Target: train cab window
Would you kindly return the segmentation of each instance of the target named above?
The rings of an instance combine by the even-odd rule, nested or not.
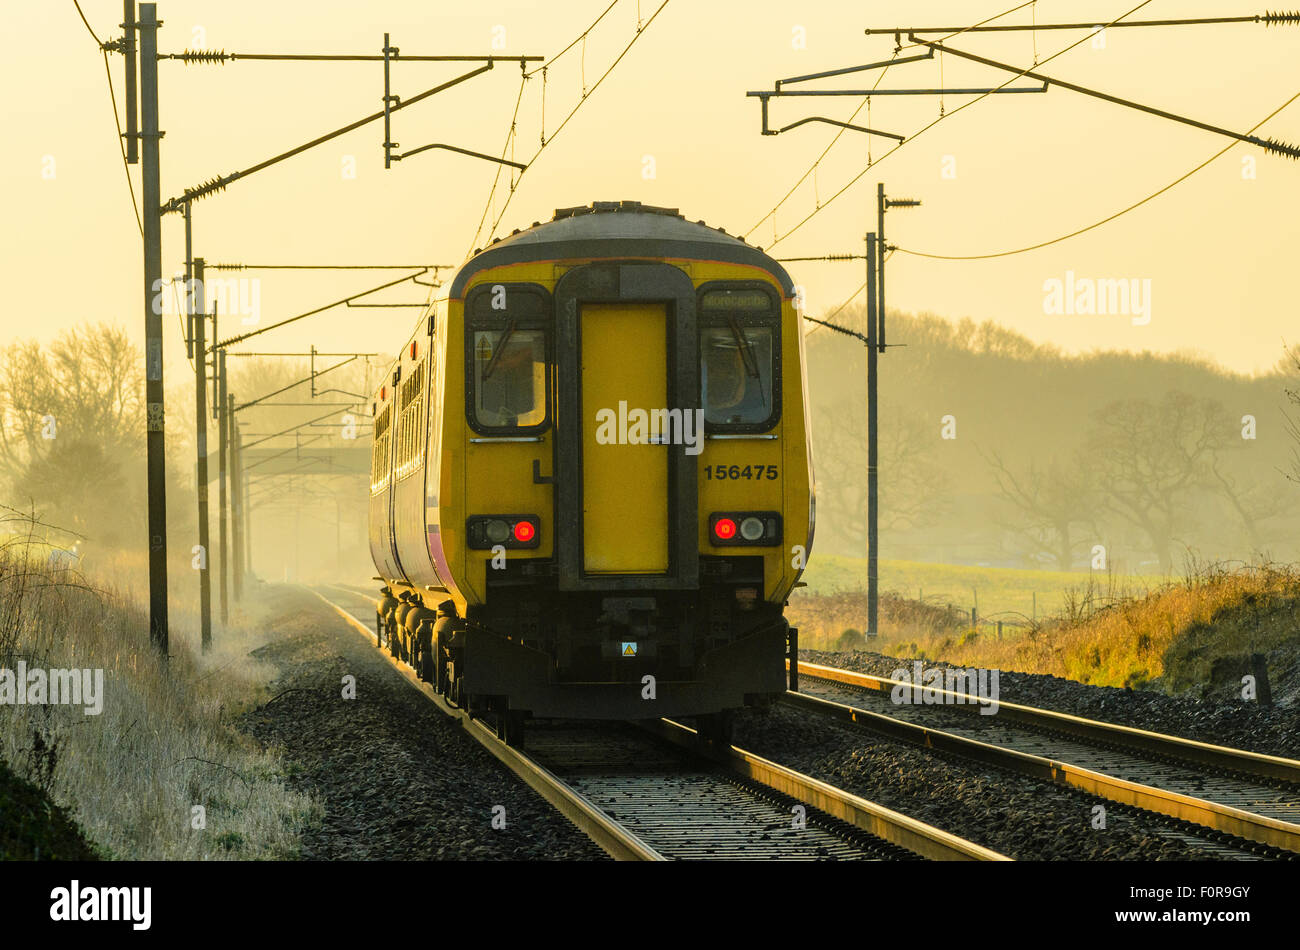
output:
[[[473,340],[475,388],[474,415],[479,425],[491,428],[525,428],[542,424],[546,414],[546,368],[544,331],[508,329],[501,331],[475,331]]]
[[[702,401],[706,422],[710,427],[754,431],[772,427],[779,416],[779,311],[773,295],[763,288],[742,287],[705,290],[700,299],[700,350]]]
[[[548,358],[551,317],[549,299],[540,288],[529,285],[497,284],[477,287],[466,300],[469,392],[468,418],[476,431],[498,433],[542,430],[548,422],[550,368]]]

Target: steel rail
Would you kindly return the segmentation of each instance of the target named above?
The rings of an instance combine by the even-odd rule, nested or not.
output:
[[[785,767],[734,745],[723,749],[713,749],[711,757],[732,772],[780,792],[884,840],[932,860],[1010,861],[1009,857]],[[667,719],[645,724],[646,729],[669,742],[695,752],[706,751],[695,730]]]
[[[1288,851],[1300,853],[1300,825],[1209,800],[1112,776],[1070,763],[1001,746],[818,697],[791,692],[782,699],[787,704],[927,748],[958,754],[1057,784]],[[1300,768],[1300,762],[1212,745],[999,701],[998,711],[1011,710],[1008,719],[1122,747],[1187,760],[1186,748],[1206,756],[1193,762],[1267,778],[1278,778],[1283,767]],[[901,683],[889,679],[800,662],[800,676],[846,684],[866,690],[888,692]],[[980,704],[972,697],[935,688],[944,697],[962,699],[963,703],[942,707],[976,712]],[[1132,740],[1135,735],[1147,741],[1139,747]],[[1262,765],[1263,771],[1250,771]]]
[[[1281,757],[1232,748],[1077,716],[1070,714],[998,700],[998,717],[1063,732],[1089,741],[1115,743],[1129,749],[1168,756],[1199,764],[1300,785],[1300,761]],[[890,692],[897,686],[935,691],[934,695],[945,699],[945,707],[976,713],[979,707],[989,703],[976,696],[928,686],[903,683],[887,678],[803,662],[799,662],[799,675],[842,683],[879,692]]]
[[[508,745],[483,723],[470,717],[466,711],[449,705],[433,687],[418,678],[415,672],[385,652],[379,651],[407,682],[432,702],[447,716],[460,724],[469,735],[616,860],[662,861],[667,859],[637,836],[620,825],[586,797],[570,787],[551,772]],[[333,609],[372,645],[375,639],[374,632],[344,608],[314,590],[305,588]],[[354,591],[346,591],[353,596],[367,596]]]

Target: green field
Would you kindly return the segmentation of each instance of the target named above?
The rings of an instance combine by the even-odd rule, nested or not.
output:
[[[1112,584],[1117,591],[1139,594],[1162,583],[1166,579],[1154,576],[1128,575],[1111,577],[1104,572],[1065,572],[972,566],[910,561],[880,560],[880,589],[941,606],[950,604],[967,612],[977,603],[980,618],[1013,620],[1058,614],[1065,605],[1067,592],[1087,587],[1091,580],[1105,591]],[[828,555],[811,557],[803,579],[809,586],[802,592],[818,594],[866,590],[866,559]]]

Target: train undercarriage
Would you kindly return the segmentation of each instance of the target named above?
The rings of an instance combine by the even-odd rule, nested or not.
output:
[[[462,618],[451,600],[433,601],[439,594],[395,585],[385,589],[377,608],[376,633],[379,645],[410,666],[452,703],[496,720],[508,742],[519,744],[528,718],[639,719],[694,717],[701,731],[716,740],[729,740],[731,713],[738,708],[769,703],[786,689],[785,661],[797,648],[797,634],[782,617],[783,606],[762,599],[762,559],[748,557],[702,558],[699,590],[560,591],[545,559],[517,562],[508,570],[490,572],[485,604],[472,605]]]

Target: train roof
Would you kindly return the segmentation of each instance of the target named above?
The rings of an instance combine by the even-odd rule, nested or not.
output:
[[[760,249],[701,221],[688,222],[677,210],[646,205],[636,201],[596,202],[589,206],[558,209],[550,223],[534,222],[533,226],[494,241],[487,249],[476,249],[475,255],[457,272],[448,293],[451,298],[461,298],[472,276],[483,269],[509,264],[549,259],[666,257],[693,258],[754,265],[776,276],[787,296],[793,293],[793,283],[784,268]]]

